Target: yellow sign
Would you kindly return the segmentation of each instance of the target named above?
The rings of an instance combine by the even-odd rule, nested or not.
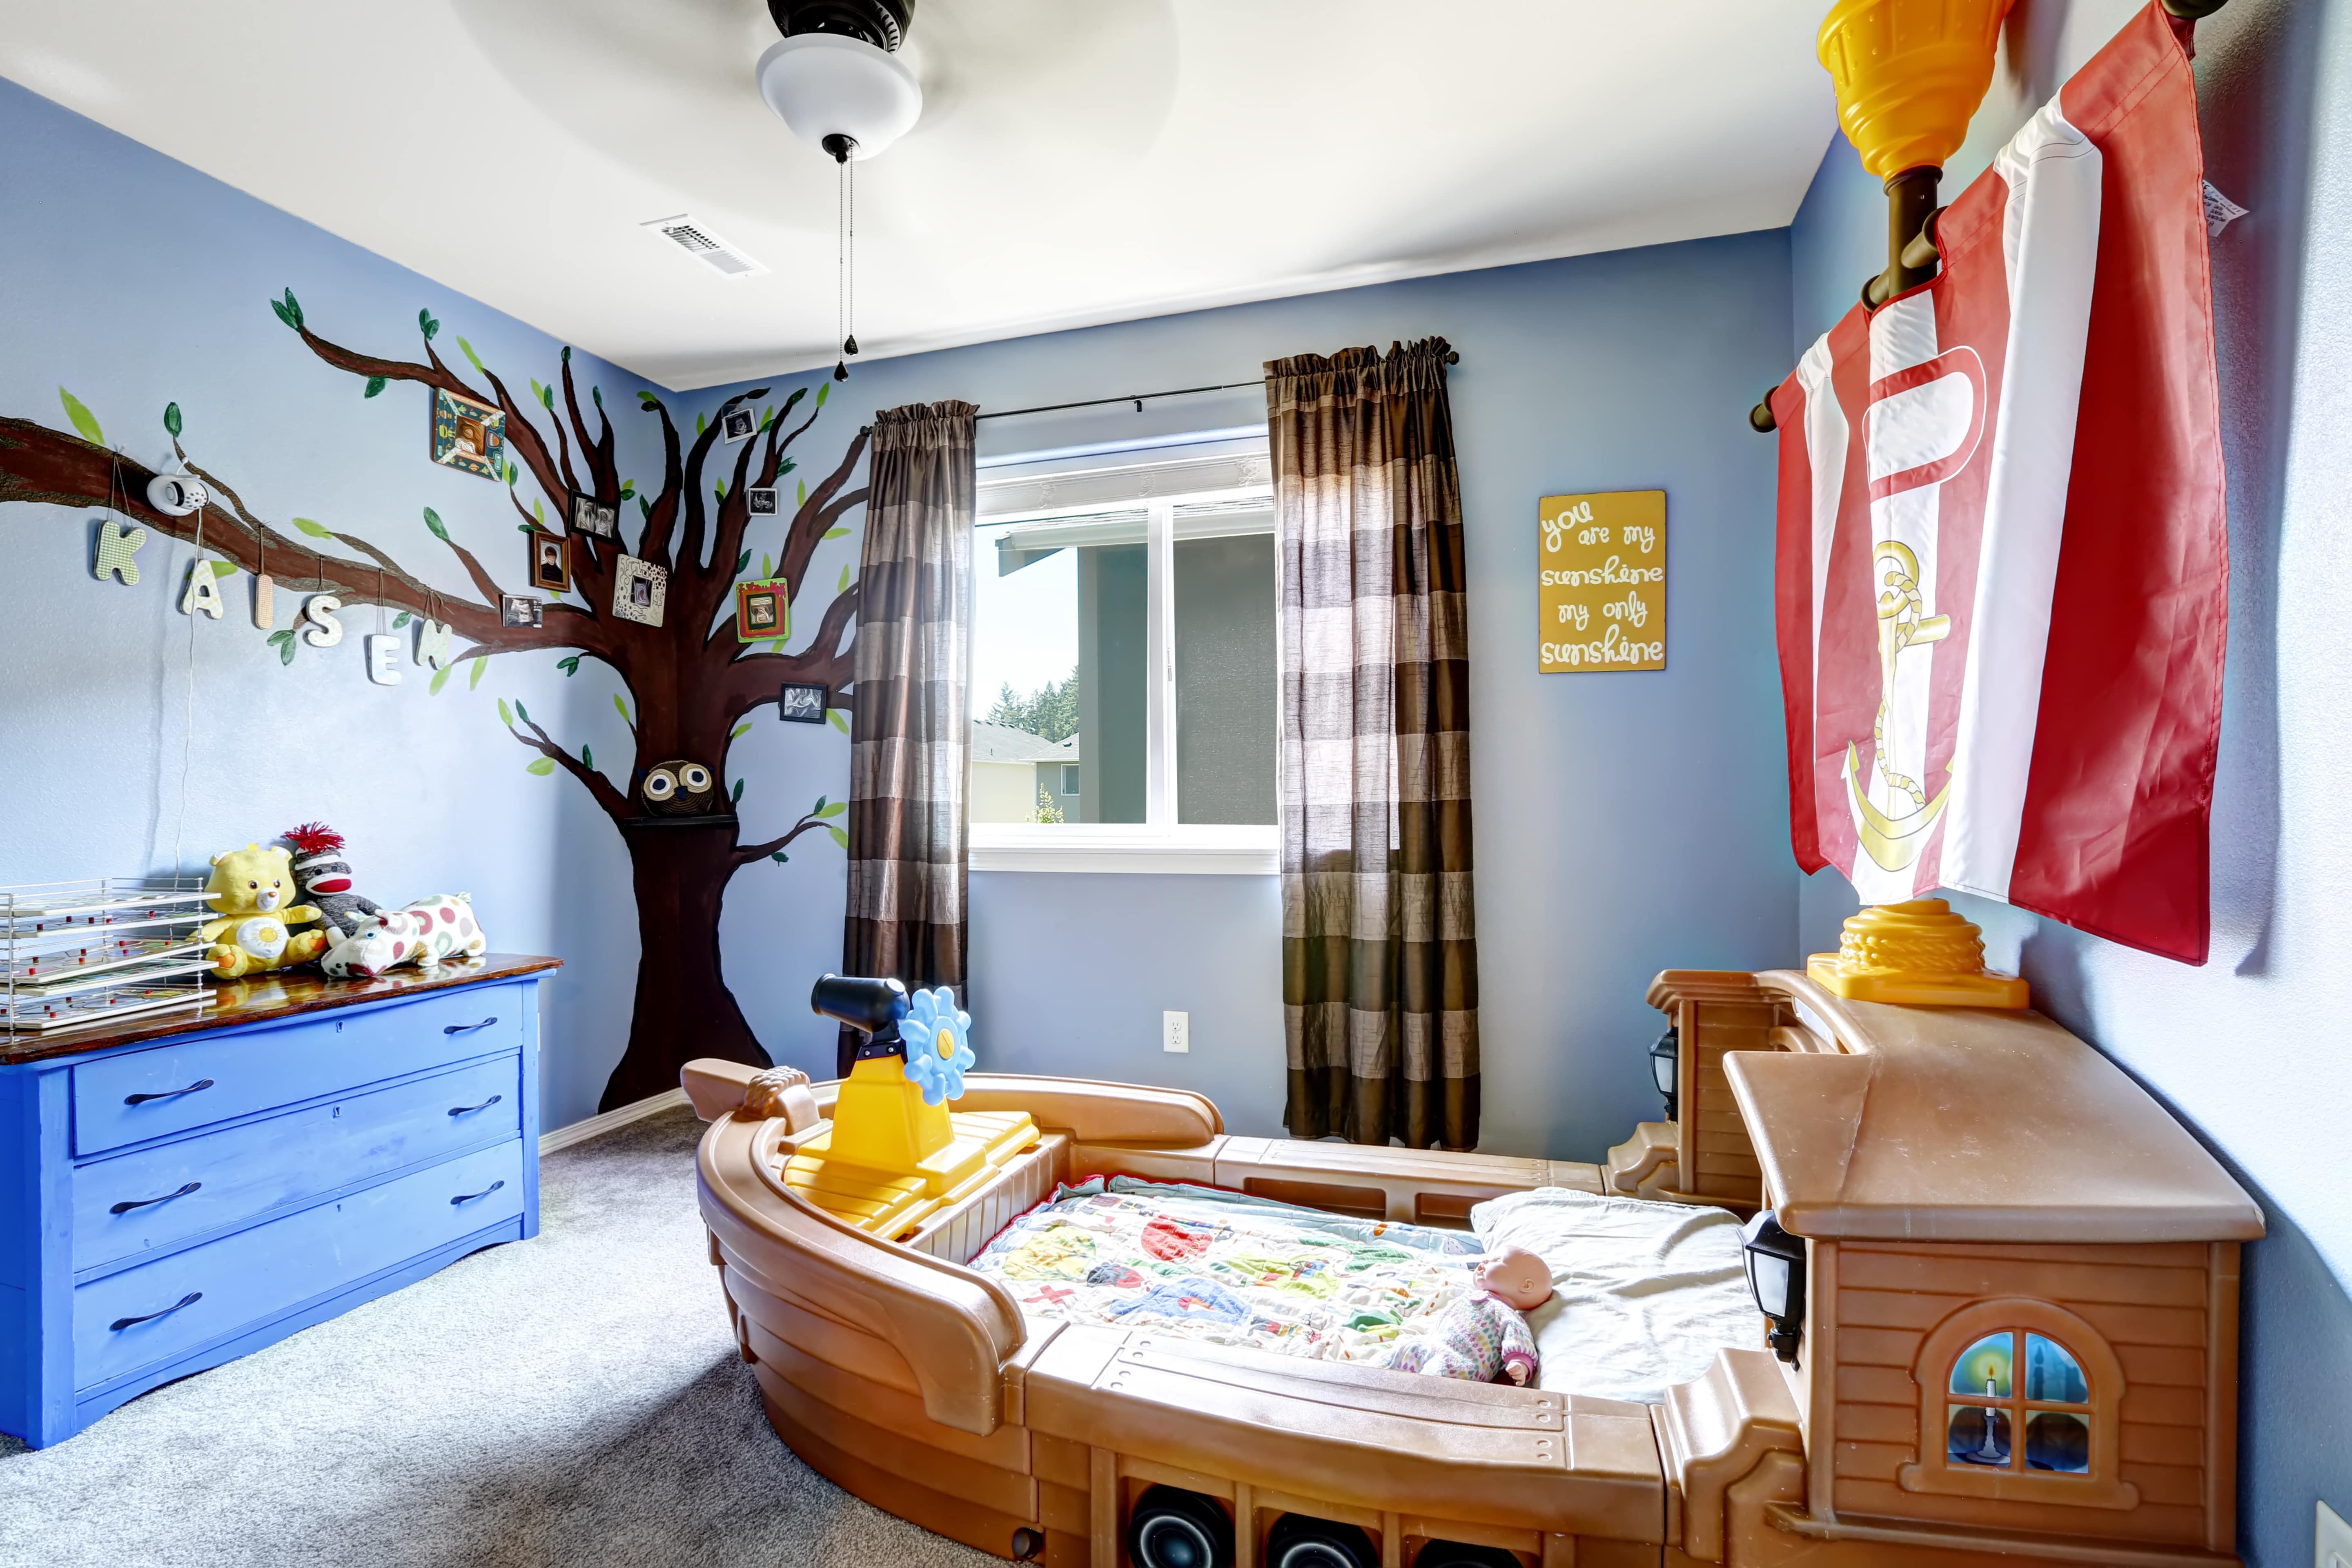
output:
[[[1649,490],[1548,497],[1539,502],[1539,669],[1546,673],[1657,670],[1665,668],[1666,521],[1664,491]]]

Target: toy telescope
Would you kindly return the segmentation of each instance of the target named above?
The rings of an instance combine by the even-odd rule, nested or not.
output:
[[[910,1003],[905,985],[895,978],[850,977],[827,973],[815,983],[811,998],[812,1011],[847,1025],[866,1035],[852,1061],[906,1057],[906,1048],[898,1027],[898,1021],[909,1016]]]

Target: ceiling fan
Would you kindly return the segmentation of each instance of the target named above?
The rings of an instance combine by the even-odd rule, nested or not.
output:
[[[783,37],[762,54],[753,73],[762,99],[799,138],[844,163],[876,156],[916,124],[924,96],[914,72],[897,56],[912,18],[915,0],[767,0],[769,13]]]

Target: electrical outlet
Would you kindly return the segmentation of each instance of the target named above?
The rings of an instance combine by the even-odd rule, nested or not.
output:
[[[2352,1526],[2323,1500],[2316,1503],[2316,1521],[2315,1563],[2315,1568],[2352,1568]]]
[[[1172,1053],[1189,1053],[1189,1011],[1163,1011],[1163,1051]]]

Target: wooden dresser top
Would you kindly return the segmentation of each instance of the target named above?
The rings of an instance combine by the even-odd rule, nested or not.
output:
[[[2246,1240],[2263,1234],[2261,1210],[2214,1158],[2150,1094],[2107,1058],[2045,1016],[2032,1011],[1903,1006],[1842,1000],[1795,971],[1756,974],[1764,994],[1792,1005],[1811,1029],[1836,1037],[1833,1053],[1739,1051],[1725,1057],[1725,1068],[1750,1132],[1780,1222],[1792,1233],[1813,1237],[1998,1242],[2095,1243]]]
[[[266,973],[247,979],[209,986],[215,1005],[200,1009],[183,1009],[108,1028],[75,1029],[53,1036],[0,1036],[0,1065],[16,1065],[388,999],[451,987],[513,978],[562,967],[562,960],[545,956],[491,952],[477,960],[445,963],[432,972],[406,967],[371,980],[338,980],[312,969]]]

